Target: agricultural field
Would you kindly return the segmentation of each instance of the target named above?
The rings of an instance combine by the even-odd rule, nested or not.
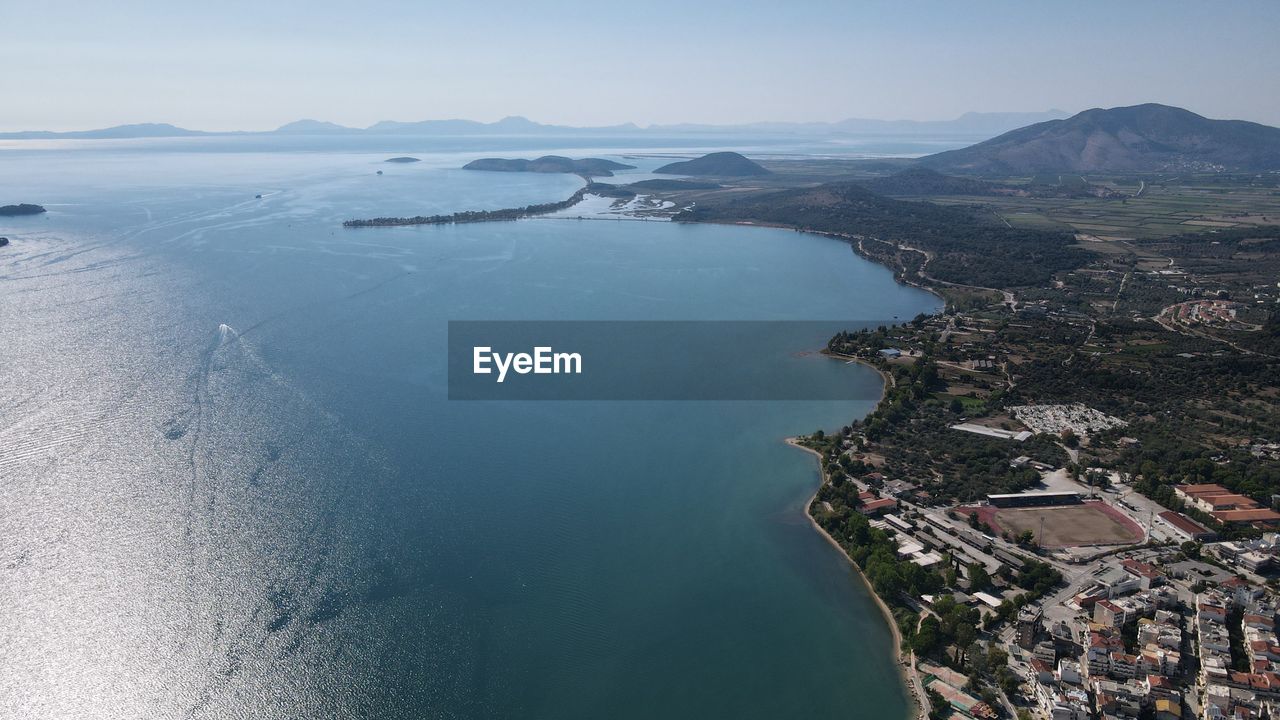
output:
[[[991,207],[998,216],[1013,227],[1068,230],[1095,236],[1100,240],[1143,239],[1222,228],[1280,223],[1280,190],[1244,178],[1235,183],[1208,182],[1190,178],[1173,181],[1141,180],[1141,184],[1090,177],[1090,184],[1130,195],[1123,199],[1107,198],[954,196],[930,198],[940,204],[983,204]]]

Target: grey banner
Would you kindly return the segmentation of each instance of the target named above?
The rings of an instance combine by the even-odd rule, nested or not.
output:
[[[450,321],[448,331],[448,399],[452,400],[876,400],[883,389],[879,376],[822,354],[830,337],[841,331],[891,324],[886,322],[792,321]]]

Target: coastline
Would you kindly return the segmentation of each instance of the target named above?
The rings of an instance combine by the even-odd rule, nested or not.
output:
[[[812,529],[836,549],[851,567],[877,605],[891,632],[893,644],[893,656],[903,683],[908,692],[908,700],[914,711],[907,716],[916,720],[924,720],[927,716],[927,711],[924,690],[914,663],[914,657],[909,661],[903,650],[903,637],[889,606],[877,593],[861,569],[853,560],[835,538],[819,525],[811,513],[811,508],[817,497],[818,492],[828,481],[821,462],[822,458],[818,452],[799,443],[797,437],[789,437],[785,439],[787,445],[807,453],[813,457],[821,480],[818,488],[804,504],[803,512]]]
[[[832,351],[828,349],[823,349],[821,353],[831,358],[845,361],[855,363],[873,370],[881,376],[882,380],[882,388],[880,397],[876,400],[876,406],[883,402],[890,387],[896,387],[896,380],[891,373],[858,357]]]

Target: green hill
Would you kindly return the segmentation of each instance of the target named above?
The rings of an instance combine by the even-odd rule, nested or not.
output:
[[[970,147],[940,153],[920,159],[921,165],[940,171],[1003,175],[1068,172],[1089,173],[1232,170],[1258,171],[1280,169],[1280,129],[1246,121],[1209,119],[1183,109],[1155,103],[1127,107],[1088,110],[1066,119],[1039,123],[1015,130]]]
[[[770,171],[751,160],[735,152],[715,152],[691,160],[671,163],[654,170],[654,173],[702,176],[743,177],[769,175]]]

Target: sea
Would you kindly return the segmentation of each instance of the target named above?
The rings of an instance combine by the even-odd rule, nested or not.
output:
[[[577,215],[462,225],[343,229],[343,219],[495,209],[564,199],[582,184],[576,176],[463,171],[477,156],[603,156],[638,166],[611,181],[645,176],[672,157],[722,149],[791,156],[896,155],[965,144],[872,138],[861,143],[762,138],[356,138],[236,136],[145,140],[0,142],[0,202],[45,205],[43,216],[0,218],[0,306],[0,718],[903,718],[910,712],[885,619],[852,567],[808,522],[803,508],[820,483],[815,459],[783,443],[787,436],[840,427],[870,411],[882,385],[877,372],[817,355],[827,337],[779,333],[764,359],[702,349],[652,360],[673,369],[760,362],[766,378],[804,372],[860,391],[855,400],[450,400],[446,350],[449,321],[820,321],[834,328],[884,324],[940,309],[939,301],[830,238],[761,227],[694,225]],[[385,163],[398,154],[419,157],[417,164]]]

